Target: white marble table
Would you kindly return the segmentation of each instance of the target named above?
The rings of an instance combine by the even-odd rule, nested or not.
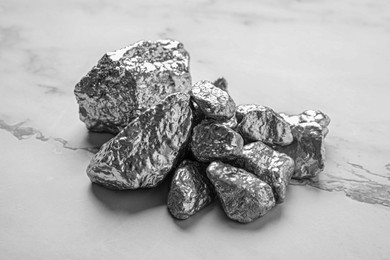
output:
[[[179,259],[352,259],[390,259],[390,215],[390,3],[386,1],[351,0],[291,1],[114,1],[21,1],[1,0],[0,5],[0,212],[0,259],[7,259]],[[222,75],[227,78],[231,94],[237,103],[256,103],[269,106],[278,111],[298,113],[306,109],[320,109],[331,116],[330,132],[326,140],[327,157],[325,169],[318,179],[304,185],[290,185],[287,200],[264,217],[246,226],[227,220],[218,202],[186,221],[173,220],[166,209],[167,181],[156,189],[121,192],[113,192],[90,183],[85,171],[93,152],[108,136],[89,133],[78,119],[78,109],[73,93],[74,86],[89,70],[105,52],[121,48],[139,39],[173,38],[182,41],[191,55],[191,71],[194,82],[203,79],[213,80]]]

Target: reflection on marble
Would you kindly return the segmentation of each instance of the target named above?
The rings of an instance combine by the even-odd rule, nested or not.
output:
[[[81,251],[85,257],[96,256],[91,245],[87,251],[68,242],[75,240],[84,245],[89,241],[83,237],[109,237],[105,242],[93,240],[99,245],[107,246],[103,255],[109,255],[114,247],[118,257],[126,255],[120,241],[130,241],[123,227],[137,231],[139,248],[151,246],[140,228],[148,224],[163,235],[145,257],[173,249],[163,241],[168,237],[190,242],[182,247],[198,258],[204,252],[213,252],[214,258],[222,256],[212,250],[223,244],[218,236],[250,243],[246,232],[257,231],[256,238],[267,235],[262,241],[271,247],[266,249],[270,256],[280,257],[281,251],[300,258],[325,254],[340,258],[353,251],[360,258],[385,258],[390,254],[384,238],[376,232],[389,233],[390,201],[390,125],[388,97],[390,93],[390,2],[384,0],[372,1],[367,0],[275,1],[268,0],[226,1],[207,0],[188,2],[176,1],[116,1],[100,0],[48,1],[0,1],[0,120],[2,181],[0,185],[1,222],[4,226],[0,240],[7,236],[7,242],[0,249],[10,255],[59,258],[60,253],[71,258]],[[112,136],[89,134],[78,117],[78,108],[73,92],[74,86],[91,68],[105,52],[123,47],[141,39],[155,40],[160,38],[173,38],[182,41],[191,56],[191,72],[194,82],[204,79],[213,80],[223,75],[229,83],[229,92],[237,104],[254,103],[270,107],[277,111],[293,114],[309,109],[320,109],[332,118],[326,142],[325,170],[315,180],[293,183],[285,203],[266,217],[245,228],[225,221],[217,206],[200,214],[187,224],[172,222],[161,198],[153,198],[160,191],[127,193],[119,200],[120,194],[91,187],[84,171],[98,147]],[[111,209],[124,206],[130,196],[132,205],[149,200],[151,207],[126,215]],[[292,249],[275,250],[272,234],[279,234]],[[321,245],[304,254],[293,249],[312,242],[313,237]],[[226,250],[230,257],[242,258],[248,244]],[[66,224],[78,232],[59,235],[58,223]],[[371,218],[370,227],[352,222],[338,222],[342,218],[358,218],[362,223]],[[69,248],[47,247],[54,238],[61,245],[67,244]],[[193,248],[193,243],[202,243],[202,253]],[[340,236],[334,236],[333,227],[342,231]],[[206,233],[212,237],[212,243],[206,238],[199,233]],[[332,206],[341,214],[334,218]],[[188,255],[175,251],[177,258]],[[45,255],[43,248],[53,251]],[[51,218],[40,218],[43,213]],[[9,235],[21,233],[23,237]],[[192,232],[190,237],[182,232]],[[338,241],[337,246],[329,241]],[[36,242],[41,249],[36,251]],[[328,219],[333,226],[328,227]]]

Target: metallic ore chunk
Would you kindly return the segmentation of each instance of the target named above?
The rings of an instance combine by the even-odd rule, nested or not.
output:
[[[197,104],[192,100],[191,104],[193,109],[195,121],[196,123],[197,124],[202,121],[205,117],[204,113],[203,112]],[[218,78],[213,84],[217,87],[225,91],[227,91],[227,86],[228,84],[225,78],[221,77],[222,78]],[[233,130],[237,125],[237,121],[235,116],[234,116],[223,123],[225,124],[225,125],[232,128]]]
[[[214,80],[213,85],[214,85],[219,88],[227,92],[228,85],[227,81],[224,77],[220,77],[222,78],[218,78],[215,82]]]
[[[183,161],[177,168],[173,177],[168,197],[168,209],[173,216],[179,219],[186,219],[193,215],[209,204],[214,200],[216,194],[215,193],[214,188],[206,176],[206,165],[203,165],[197,162],[189,161]]]
[[[329,116],[322,112],[318,110],[307,110],[302,113],[297,115],[291,115],[284,113],[279,113],[279,115],[285,119],[290,125],[295,126],[302,123],[308,123],[315,122],[321,125],[324,136],[325,138],[329,131],[327,127],[330,123],[331,120],[330,120]]]
[[[284,119],[271,109],[267,107],[256,105],[239,105],[237,108],[236,116],[239,122],[240,122],[237,127],[238,130],[241,134],[246,142],[261,141],[265,143],[270,144],[287,145],[292,143],[293,139],[291,131],[290,126]]]
[[[275,206],[275,201],[272,189],[270,186],[252,174],[241,169],[219,162],[212,162],[207,169],[207,175],[213,184],[215,188],[224,210],[228,217],[233,220],[244,223],[250,222],[266,214],[271,208]]]
[[[257,110],[264,110],[264,107],[259,105],[251,104],[241,104],[236,107],[236,116],[238,123],[240,123],[245,115],[249,112]]]
[[[200,124],[194,127],[190,146],[193,154],[196,159],[201,162],[208,162],[216,160],[222,160],[224,161],[234,159],[242,152],[243,142],[242,136],[228,127],[216,122],[212,120],[203,120]]]
[[[286,190],[290,180],[294,171],[294,162],[292,158],[283,153],[279,153],[261,142],[255,142],[244,146],[242,154],[234,163],[245,170],[254,174],[262,180],[272,187],[276,202],[281,204],[284,200],[286,195]]]
[[[218,120],[224,121],[229,119],[234,116],[236,107],[233,100],[227,92],[215,86],[211,82],[203,80],[194,84],[190,92],[193,99],[198,105],[201,110],[202,110],[206,117],[211,118]]]
[[[277,151],[285,153],[289,156],[294,159],[295,163],[295,170],[292,178],[299,179],[315,177],[316,175],[324,169],[325,149],[324,150],[322,128],[318,123],[313,122],[311,123],[301,123],[293,127],[292,130],[294,137],[294,141],[291,145],[287,146],[276,146],[274,147]]]
[[[195,125],[199,124],[204,118],[205,120],[205,116],[199,107],[197,103],[196,103],[192,100],[190,100],[190,104],[193,111],[193,114]]]
[[[206,120],[209,122],[214,122],[221,125],[231,128],[233,130],[235,130],[237,126],[237,120],[235,116],[233,116],[233,117],[225,121],[222,121],[209,118],[203,119]]]
[[[219,123],[234,130],[236,129],[238,122],[237,124],[237,120],[235,116],[233,116],[233,117],[225,121],[219,121]]]
[[[158,103],[169,94],[176,92],[183,92],[188,93],[191,87],[191,77],[189,71],[189,55],[180,42],[172,40],[160,40],[155,42],[147,41],[141,41],[113,52],[106,53],[92,69],[76,86],[74,91],[79,105],[80,118],[86,125],[89,130],[99,132],[109,132],[116,134],[145,110]]]
[[[168,96],[159,104],[147,110],[127,126],[115,137],[103,145],[100,150],[93,158],[87,169],[87,173],[91,181],[113,189],[134,189],[142,187],[153,187],[160,183],[168,173],[176,164],[179,159],[184,154],[190,139],[192,124],[192,111],[189,105],[189,95],[182,93],[176,93]]]

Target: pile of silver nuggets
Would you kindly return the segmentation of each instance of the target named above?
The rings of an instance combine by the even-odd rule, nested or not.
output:
[[[203,80],[192,85],[189,69],[189,55],[180,42],[173,40],[141,41],[119,50],[106,53],[84,78],[76,86],[74,91],[79,105],[80,118],[91,132],[108,132],[116,135],[101,147],[92,159],[87,169],[87,173],[92,182],[111,189],[123,190],[156,187],[169,175],[173,174],[167,201],[169,211],[177,219],[187,219],[218,198],[227,216],[234,221],[248,223],[264,215],[276,205],[285,201],[287,187],[291,179],[302,179],[315,177],[324,167],[324,138],[328,132],[329,117],[320,111],[309,110],[297,115],[278,113],[268,107],[252,104],[237,105],[229,94],[226,81],[223,77],[214,82]]]

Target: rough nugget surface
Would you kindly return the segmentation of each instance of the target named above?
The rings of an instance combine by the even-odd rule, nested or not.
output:
[[[329,131],[327,127],[330,123],[330,117],[324,113],[318,110],[307,110],[297,115],[291,115],[284,113],[279,113],[280,116],[288,122],[291,126],[295,126],[302,123],[310,123],[314,122],[319,124],[322,128],[322,131],[325,138]]]
[[[261,142],[255,142],[244,146],[242,154],[239,157],[234,163],[245,170],[254,174],[262,180],[272,187],[276,202],[278,203],[282,203],[286,196],[287,187],[294,171],[294,162],[292,158],[283,153],[279,153]]]
[[[211,120],[204,120],[198,125],[194,127],[190,147],[191,145],[191,150],[196,159],[201,162],[210,162],[216,160],[222,160],[224,161],[234,159],[242,152],[243,140],[241,136],[230,128],[224,125]]]
[[[294,137],[294,141],[291,145],[282,147],[283,146],[276,146],[274,147],[277,151],[285,153],[292,158],[295,162],[295,169],[292,178],[298,179],[309,178],[317,176],[324,168],[325,152],[323,140],[324,140],[322,128],[318,123],[313,122],[311,123],[302,123],[297,125],[292,128],[292,130]]]
[[[189,71],[189,55],[180,42],[172,40],[160,40],[155,42],[149,41],[141,41],[116,51],[106,53],[92,69],[76,86],[74,92],[79,105],[80,118],[86,125],[89,130],[99,132],[108,132],[116,134],[145,110],[158,103],[168,95],[175,92],[181,92],[188,93],[191,87],[191,77]]]
[[[242,169],[236,168],[230,165],[219,162],[212,162],[207,169],[207,174],[214,186],[223,208],[228,217],[233,220],[243,223],[248,223],[266,214],[271,208],[275,206],[275,200],[271,187],[254,175]]]
[[[270,108],[258,105],[239,105],[237,108],[236,116],[239,122],[237,128],[247,143],[257,141],[261,141],[268,144],[287,145],[292,143],[293,137],[291,132],[290,125],[280,116]]]
[[[224,121],[229,119],[234,116],[236,108],[235,102],[233,100],[227,92],[215,86],[210,81],[203,80],[194,84],[192,88],[190,93],[192,98],[198,105],[206,117],[211,118],[218,120]]]
[[[112,189],[134,189],[142,187],[153,187],[160,183],[164,178],[173,168],[186,151],[191,134],[192,122],[192,111],[189,105],[189,95],[182,93],[176,93],[168,96],[159,104],[147,110],[127,126],[115,137],[103,145],[99,151],[93,158],[87,169],[87,173],[92,182],[97,183]]]
[[[215,196],[214,188],[206,176],[206,166],[194,161],[188,161],[186,160],[181,163],[176,170],[172,180],[167,203],[170,213],[175,217],[179,219],[186,219],[193,215],[208,205],[214,200]]]

